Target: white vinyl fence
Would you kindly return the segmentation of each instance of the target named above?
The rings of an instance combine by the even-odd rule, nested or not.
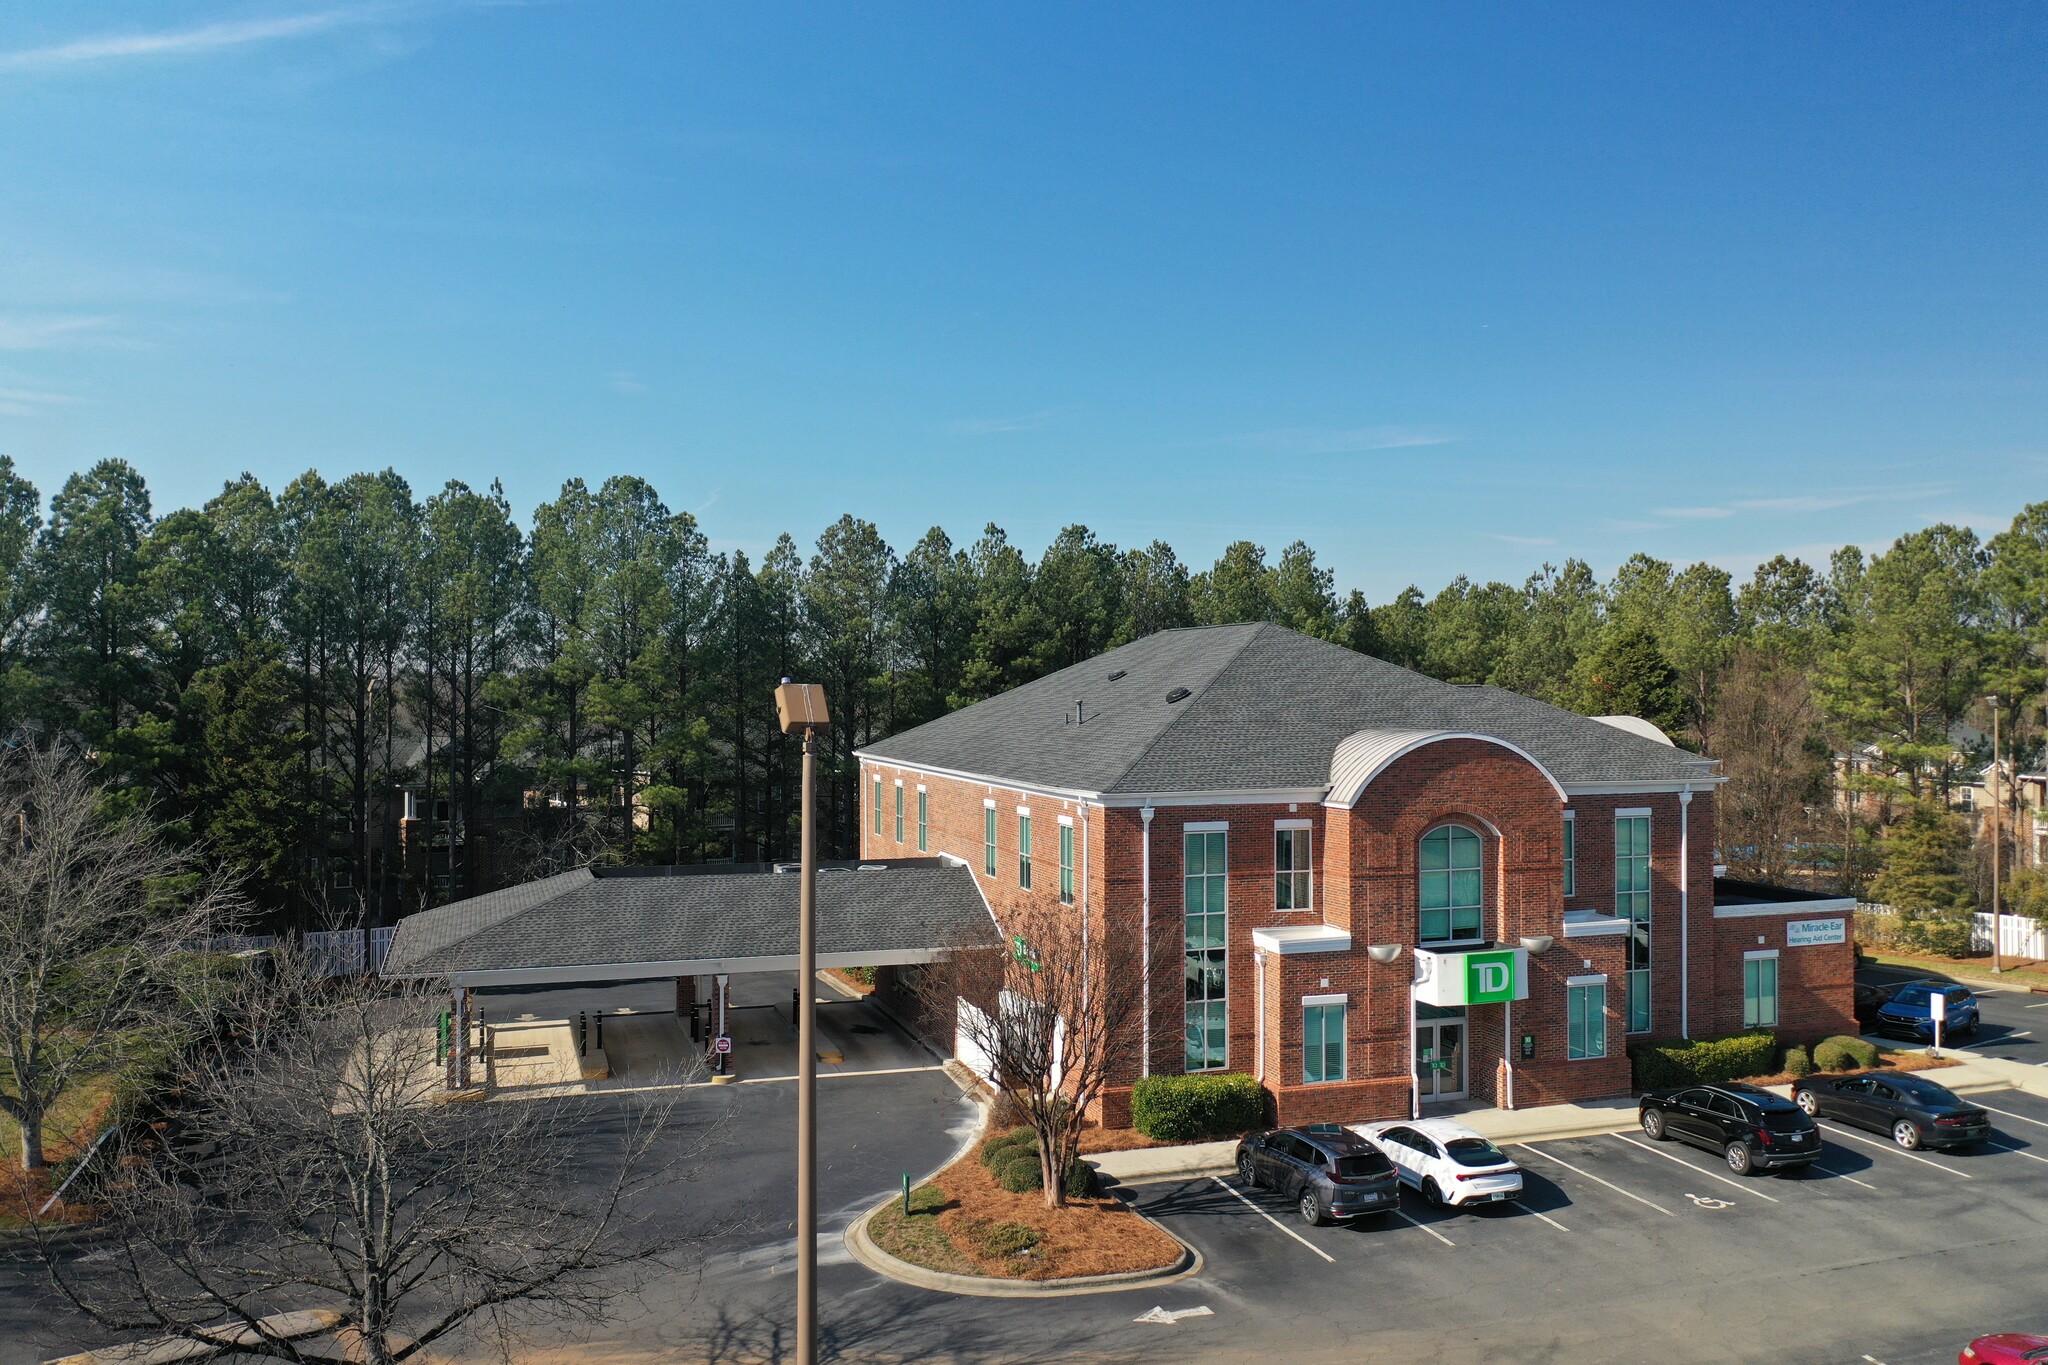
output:
[[[383,926],[368,930],[358,929],[307,932],[304,937],[304,946],[310,966],[319,975],[328,977],[380,972],[396,931],[394,926]]]
[[[1997,951],[2004,956],[2048,961],[2048,928],[2030,917],[2008,912],[2000,916]],[[1987,952],[1992,950],[1993,917],[1988,911],[1974,914],[1972,943],[1975,950]],[[1896,913],[1893,906],[1877,903],[1858,903],[1858,914],[1886,916]]]

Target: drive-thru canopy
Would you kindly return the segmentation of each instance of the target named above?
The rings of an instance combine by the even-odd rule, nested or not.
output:
[[[797,966],[800,877],[792,865],[584,868],[416,913],[401,922],[383,968],[386,977],[444,977],[457,987],[544,985],[791,970]],[[951,949],[998,946],[1001,938],[970,868],[948,858],[821,864],[817,881],[817,964],[822,968],[876,967],[930,962]]]

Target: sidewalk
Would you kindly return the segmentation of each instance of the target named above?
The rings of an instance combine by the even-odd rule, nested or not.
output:
[[[1636,1100],[1630,1096],[1581,1103],[1550,1105],[1510,1111],[1477,1107],[1461,1112],[1445,1111],[1438,1116],[1452,1118],[1498,1143],[1544,1141],[1630,1130],[1637,1126]],[[1228,1173],[1235,1168],[1235,1140],[1104,1153],[1088,1158],[1102,1175],[1129,1183]]]

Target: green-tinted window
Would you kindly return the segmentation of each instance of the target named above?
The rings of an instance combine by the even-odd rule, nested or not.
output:
[[[1031,869],[1031,847],[1032,841],[1031,816],[1020,814],[1018,818],[1018,882],[1021,889],[1030,889],[1032,884]]]
[[[1778,1021],[1778,960],[1774,957],[1747,958],[1744,962],[1744,1028],[1775,1027]]]
[[[1576,896],[1576,880],[1575,869],[1576,855],[1575,820],[1568,812],[1563,823],[1563,894],[1567,897]]]
[[[917,794],[917,847],[920,852],[928,851],[928,793],[921,789]]]
[[[1651,1027],[1650,987],[1652,958],[1651,889],[1651,820],[1646,814],[1620,814],[1615,820],[1615,901],[1617,917],[1628,921],[1626,992],[1628,1032],[1647,1032]]]
[[[1477,941],[1483,937],[1483,910],[1482,845],[1478,834],[1460,825],[1446,825],[1431,831],[1420,841],[1419,906],[1419,938],[1420,942]]]
[[[883,786],[881,778],[877,777],[873,781],[872,818],[872,833],[879,837],[882,832],[883,808]]]
[[[1280,912],[1312,909],[1311,830],[1282,828],[1275,831],[1275,908]]]
[[[1059,898],[1063,904],[1072,905],[1075,899],[1074,882],[1074,827],[1069,824],[1061,824],[1059,828]]]
[[[986,806],[984,810],[984,870],[986,875],[992,877],[996,876],[998,859],[997,846],[997,812],[994,806]]]
[[[1346,1004],[1340,1003],[1309,1004],[1304,1007],[1303,1076],[1304,1083],[1339,1081],[1346,1079],[1346,1055],[1345,1040]]]
[[[1193,1072],[1227,1067],[1227,888],[1226,835],[1221,831],[1184,834],[1184,961],[1186,980],[1186,1069]]]
[[[900,783],[894,788],[894,840],[899,843],[903,842],[904,836],[904,792]]]
[[[1568,1024],[1567,1057],[1572,1060],[1599,1058],[1606,1056],[1605,1007],[1605,983],[1567,986],[1567,1014]]]

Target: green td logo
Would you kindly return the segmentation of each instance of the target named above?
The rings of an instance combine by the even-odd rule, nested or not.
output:
[[[1480,1004],[1505,1002],[1515,999],[1515,952],[1508,950],[1497,952],[1476,952],[1463,955],[1466,984],[1466,1004]]]

